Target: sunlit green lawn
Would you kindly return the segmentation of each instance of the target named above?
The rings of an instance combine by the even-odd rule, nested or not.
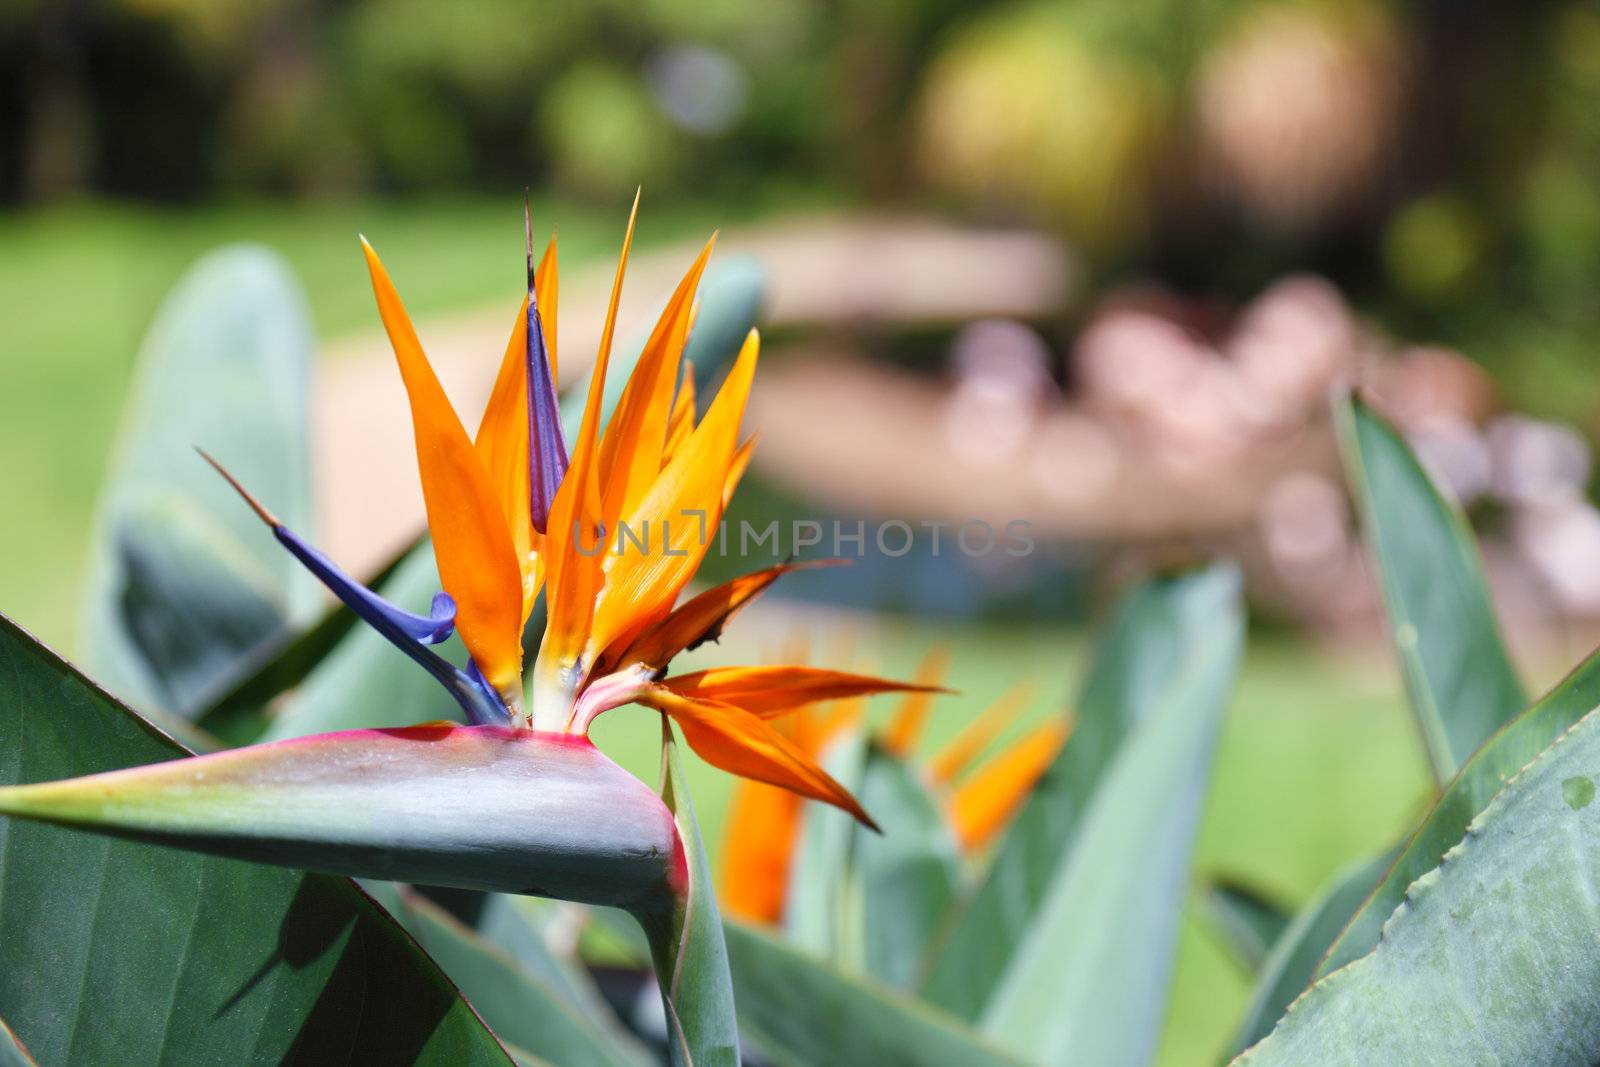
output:
[[[250,238],[284,252],[310,293],[317,330],[325,339],[372,325],[370,294],[353,237],[364,231],[389,254],[415,262],[431,257],[437,269],[406,281],[407,302],[420,315],[467,306],[516,290],[521,267],[520,204],[481,201],[399,205],[244,206],[194,213],[84,206],[0,221],[0,305],[6,325],[0,364],[0,469],[7,471],[7,510],[0,531],[0,608],[56,645],[69,637],[93,499],[139,340],[162,295],[196,256],[219,243]],[[1289,905],[1305,901],[1330,874],[1391,842],[1421,812],[1427,787],[1419,747],[1403,708],[1394,667],[1383,655],[1341,659],[1284,637],[1253,641],[1222,741],[1198,850],[1196,880],[1221,872],[1250,880]],[[1021,676],[1035,676],[1045,691],[1032,715],[1046,714],[1066,699],[1084,666],[1088,644],[1079,630],[984,625],[959,631],[924,623],[888,622],[872,644],[877,664],[889,673],[907,673],[930,644],[943,639],[957,648],[952,682],[965,695],[945,700],[930,728],[930,747]],[[1244,1005],[1247,985],[1196,915],[1185,926],[1162,1064],[1212,1063]],[[611,248],[621,223],[618,215],[562,204],[548,213],[560,220],[564,257],[577,260]],[[655,732],[650,723],[621,712],[601,720],[597,738],[642,775],[653,777]],[[727,210],[676,208],[644,214],[642,241],[663,240],[728,219]],[[730,781],[697,763],[695,792],[709,838],[719,839]],[[736,657],[769,651],[735,635],[705,655]]]

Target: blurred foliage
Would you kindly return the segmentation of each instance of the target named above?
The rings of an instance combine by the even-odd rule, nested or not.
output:
[[[974,0],[776,0],[765,4],[559,0],[533,8],[505,0],[119,0],[13,1],[0,10],[0,202],[32,203],[87,192],[191,202],[223,194],[435,193],[536,185],[607,202],[641,184],[657,195],[737,196],[776,178],[899,206],[924,197],[969,218],[1050,226],[1080,246],[1100,280],[1132,274],[1240,300],[1291,269],[1323,272],[1397,334],[1455,346],[1496,369],[1513,402],[1600,430],[1600,407],[1572,387],[1600,333],[1600,305],[1591,297],[1600,269],[1600,10],[1587,0],[1471,5],[1391,0],[1019,0],[983,6]]]
[[[798,0],[763,5],[563,1],[531,8],[511,0],[462,0],[446,5],[419,0],[78,0],[63,4],[9,5],[0,20],[0,55],[13,60],[0,73],[0,198],[27,202],[85,189],[185,201],[227,189],[285,193],[416,190],[562,181],[568,190],[601,197],[643,181],[660,193],[682,185],[693,153],[695,184],[748,180],[777,163],[808,162],[846,183],[890,172],[899,147],[889,131],[914,89],[934,35],[971,1],[882,5],[855,0],[836,6]],[[118,148],[125,138],[151,149],[134,157]]]
[[[921,111],[921,164],[932,182],[985,204],[1017,207],[1056,222],[1096,248],[1141,237],[1154,182],[1153,163],[1170,118],[1167,88],[1154,64],[1096,48],[1095,33],[1078,33],[1064,10],[1023,7],[982,20],[957,37],[930,70]]]
[[[664,117],[654,108],[647,92],[626,69],[609,64],[585,63],[566,71],[547,93],[532,137],[547,142],[563,185],[621,196],[635,184],[630,175],[651,174],[653,185],[672,184],[680,163]]]

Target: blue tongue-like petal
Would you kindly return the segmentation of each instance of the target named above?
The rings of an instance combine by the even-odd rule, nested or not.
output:
[[[448,593],[440,591],[433,599],[429,616],[409,612],[386,600],[345,573],[333,561],[285,526],[276,523],[272,529],[279,542],[361,618],[393,639],[401,637],[426,645],[435,645],[447,640],[454,631],[455,603]]]
[[[428,616],[419,615],[394,605],[344,572],[333,561],[281,523],[212,457],[200,452],[271,529],[277,540],[337,597],[369,625],[435,677],[458,702],[470,723],[477,725],[506,725],[511,717],[502,698],[469,661],[469,671],[457,668],[428,647],[444,641],[453,634],[456,606],[452,596],[442,591],[434,596]]]
[[[453,632],[456,606],[450,594],[440,591],[432,600],[430,615],[426,617],[399,608],[349,576],[333,562],[286,527],[277,523],[272,529],[278,540],[361,618],[440,681],[461,706],[469,722],[478,725],[505,725],[511,720],[502,698],[469,661],[468,671],[457,668],[427,647],[447,640]]]

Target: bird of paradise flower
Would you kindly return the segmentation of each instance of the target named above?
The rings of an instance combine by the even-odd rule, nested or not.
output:
[[[369,242],[362,246],[378,305],[407,393],[425,506],[442,588],[425,616],[403,610],[351,578],[211,460],[285,547],[357,614],[441,683],[469,723],[326,734],[73,780],[0,789],[0,812],[84,826],[209,851],[347,874],[553,896],[639,908],[685,878],[683,842],[660,798],[593,748],[586,735],[597,715],[631,703],[654,709],[677,725],[691,749],[719,768],[842,808],[866,825],[875,826],[856,798],[774,723],[813,702],[927,687],[809,666],[737,666],[670,676],[675,656],[719,635],[731,617],[799,563],[773,565],[679,602],[748,463],[753,443],[738,435],[760,348],[753,329],[702,417],[683,352],[695,317],[696,290],[716,241],[708,240],[665,305],[607,422],[602,401],[638,204],[636,197],[623,241],[579,431],[569,443],[557,410],[559,268],[554,237],[537,263],[528,222],[527,287],[477,432],[469,436],[435,374],[387,271]],[[547,620],[531,668],[524,660],[524,629],[542,592]],[[459,632],[469,659],[451,664],[433,646]],[[483,819],[484,795],[510,805]]]
[[[920,688],[909,692],[875,741],[887,756],[916,763],[919,774],[941,806],[951,836],[966,856],[980,856],[998,837],[1054,759],[1071,732],[1071,719],[1056,715],[1035,726],[972,770],[979,756],[1033,702],[1034,684],[1026,679],[1017,683],[970,721],[951,739],[923,761],[916,754],[934,701],[950,664],[948,649],[936,648],[926,656],[915,677]],[[773,926],[784,920],[791,875],[803,831],[803,801],[795,793],[748,779],[739,782],[731,803],[721,856],[721,901],[728,912],[741,919]],[[822,763],[831,746],[865,723],[865,697],[852,697],[829,705],[803,708],[775,725],[815,762]]]
[[[392,282],[371,243],[362,243],[376,298],[408,394],[428,522],[443,587],[427,617],[405,612],[355,581],[281,522],[207,455],[287,548],[350,607],[442,682],[471,722],[582,738],[598,714],[626,704],[639,703],[672,717],[692,749],[714,766],[839,806],[871,826],[871,819],[845,789],[772,722],[814,701],[918,687],[859,674],[800,666],[724,667],[677,677],[665,676],[673,657],[717,635],[730,617],[796,564],[777,565],[725,584],[674,607],[712,542],[709,537],[746,468],[755,441],[737,439],[759,352],[759,335],[752,329],[704,417],[696,421],[694,387],[681,359],[694,316],[696,290],[717,238],[708,239],[661,313],[611,418],[602,425],[601,403],[638,205],[636,198],[620,256],[577,440],[568,446],[557,409],[556,309],[560,287],[554,237],[536,266],[529,232],[526,295],[475,438],[468,436],[430,365]],[[523,630],[542,589],[549,619],[525,686]],[[471,658],[463,668],[451,665],[429,647],[458,630]]]

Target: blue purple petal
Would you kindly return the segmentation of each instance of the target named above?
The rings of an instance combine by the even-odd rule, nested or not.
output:
[[[453,631],[456,606],[452,597],[442,591],[433,597],[429,616],[422,616],[395,606],[345,573],[331,560],[280,523],[272,526],[275,537],[343,602],[373,628],[437,679],[460,705],[468,721],[476,725],[505,725],[511,719],[503,701],[473,665],[466,672],[456,667],[427,647],[447,640]]]
[[[530,515],[533,527],[541,534],[545,533],[551,504],[569,463],[569,454],[561,423],[555,385],[530,272],[527,323],[527,372],[529,424]]]
[[[434,645],[447,640],[454,631],[455,603],[447,593],[440,592],[433,599],[429,616],[423,616],[405,610],[389,602],[342,571],[333,561],[285,526],[278,524],[272,528],[277,539],[342,601],[364,620],[387,635],[393,632],[425,645]]]

